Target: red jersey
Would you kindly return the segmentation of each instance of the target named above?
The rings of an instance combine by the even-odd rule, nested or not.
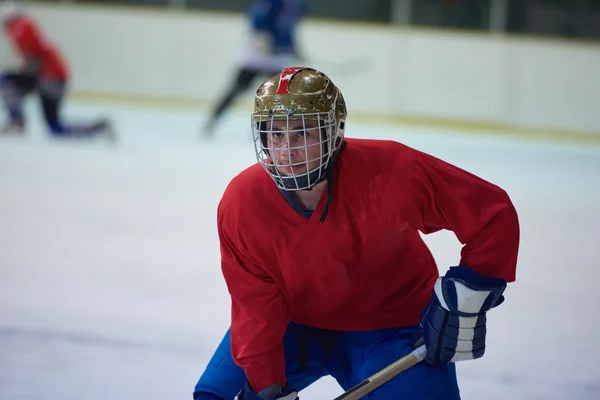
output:
[[[250,384],[257,392],[269,385],[286,383],[284,354],[282,342],[289,321],[325,329],[356,331],[406,326],[419,323],[421,311],[431,299],[438,269],[419,232],[430,233],[444,229],[452,230],[463,244],[460,265],[469,267],[483,275],[514,281],[519,240],[519,226],[516,212],[506,192],[491,183],[436,158],[396,142],[389,141],[346,139],[347,145],[335,167],[331,206],[323,224],[319,221],[328,195],[324,193],[310,220],[302,217],[288,204],[264,169],[257,164],[240,173],[228,186],[218,207],[218,228],[221,245],[222,270],[232,298],[231,342],[234,361],[244,369]]]
[[[31,18],[19,15],[10,20],[6,29],[9,40],[22,58],[27,62],[39,63],[39,76],[42,78],[56,80],[63,82],[68,79],[68,68],[59,51],[56,47],[47,40],[35,21]]]

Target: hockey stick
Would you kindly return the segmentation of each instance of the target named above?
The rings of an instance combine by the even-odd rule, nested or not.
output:
[[[419,363],[425,358],[427,350],[425,345],[423,344],[410,353],[371,376],[334,399],[335,400],[357,400],[379,387],[404,371]]]

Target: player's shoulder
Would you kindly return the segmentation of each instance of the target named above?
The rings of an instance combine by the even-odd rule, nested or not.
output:
[[[437,163],[437,158],[400,142],[391,140],[357,139],[347,139],[347,147],[348,153],[343,163],[356,174],[365,175],[365,180],[372,176],[383,176],[400,185],[406,185],[410,182],[421,179],[432,171]]]
[[[33,18],[27,15],[19,14],[10,19],[9,24],[9,26],[15,26],[13,25],[22,26],[27,26],[34,27],[38,24],[37,23]]]
[[[16,34],[23,34],[24,32],[37,30],[37,23],[33,18],[26,15],[17,15],[10,20],[7,26],[7,30],[11,33]]]
[[[400,149],[407,148],[409,147],[397,141],[391,140],[376,139],[360,138],[346,138],[345,141],[353,147],[356,148],[373,150],[374,151],[380,151],[393,150],[397,151]]]
[[[237,207],[243,204],[247,204],[254,199],[258,198],[264,191],[267,183],[273,184],[263,167],[256,163],[251,166],[243,170],[231,179],[224,192],[221,201],[221,207]]]
[[[228,184],[218,205],[217,216],[218,226],[222,235],[226,235],[231,238],[247,235],[259,236],[268,230],[264,224],[270,219],[266,216],[270,207],[269,205],[277,193],[276,185],[263,168],[257,163],[238,173]]]
[[[413,162],[419,159],[423,153],[414,148],[394,140],[366,139],[362,139],[346,138],[348,152],[352,157],[371,158],[378,160],[384,163],[388,163],[392,160],[394,163],[401,162]]]

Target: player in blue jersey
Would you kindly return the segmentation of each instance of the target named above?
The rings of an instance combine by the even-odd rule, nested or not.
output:
[[[249,37],[242,50],[239,67],[231,85],[214,109],[204,128],[203,136],[208,137],[213,135],[216,125],[221,117],[239,95],[246,91],[257,77],[265,78],[280,72],[284,68],[296,63],[299,57],[299,53],[296,45],[296,31],[299,23],[305,14],[306,4],[305,0],[255,0],[248,11],[250,25]]]

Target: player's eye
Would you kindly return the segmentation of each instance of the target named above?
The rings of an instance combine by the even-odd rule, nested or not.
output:
[[[304,133],[306,137],[315,138],[319,137],[319,128],[307,128],[304,132]]]

